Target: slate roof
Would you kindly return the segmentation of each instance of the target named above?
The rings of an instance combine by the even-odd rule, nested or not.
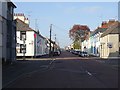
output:
[[[18,32],[19,31],[34,31],[36,33],[38,33],[38,32],[33,29],[29,27],[30,26],[21,20],[17,18],[16,20],[17,24],[17,28],[16,26]],[[46,39],[46,38],[39,33],[39,35],[40,36],[44,39]]]
[[[103,37],[109,34],[120,34],[120,22],[117,21],[111,25],[101,36],[102,37]]]
[[[17,28],[17,31],[35,31],[33,29],[29,27],[30,26],[21,20],[17,18],[16,20],[17,24],[16,22],[17,26],[16,24]]]
[[[101,32],[101,33],[107,30],[107,28],[97,28],[96,30],[91,32],[90,35],[90,37],[93,36],[98,33]]]
[[[100,32],[101,33],[107,30],[107,28],[99,28],[95,30],[92,35],[94,35]]]

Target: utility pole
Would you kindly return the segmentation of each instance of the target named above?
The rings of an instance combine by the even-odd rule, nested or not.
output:
[[[56,33],[55,36],[55,41],[53,45],[53,52],[57,50],[55,46],[57,45],[56,42]]]
[[[51,58],[51,37],[52,27],[52,23],[50,26],[50,46],[49,55]]]
[[[55,35],[55,44],[56,42],[56,33]]]

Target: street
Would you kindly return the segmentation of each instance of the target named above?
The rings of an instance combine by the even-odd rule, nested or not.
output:
[[[100,58],[88,57],[78,57],[78,56],[66,51],[62,51],[62,53],[60,56],[56,56],[52,58],[41,58],[39,61],[39,58],[27,60],[25,61],[20,60],[16,61],[16,63],[12,65],[7,67],[3,67],[3,88],[118,88],[118,67],[116,67],[117,63],[114,63],[114,65],[107,63],[107,61],[98,59]],[[114,62],[117,62],[117,60],[115,61],[114,59]]]

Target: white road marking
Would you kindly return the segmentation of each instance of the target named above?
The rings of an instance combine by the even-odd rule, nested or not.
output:
[[[90,72],[86,71],[85,71],[88,75],[92,76],[92,74]]]

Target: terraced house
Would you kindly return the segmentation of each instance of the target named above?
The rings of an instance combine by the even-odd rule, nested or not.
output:
[[[100,38],[104,31],[106,31],[108,27],[114,23],[116,21],[114,20],[110,20],[107,22],[108,21],[103,21],[101,25],[102,26],[96,27],[98,28],[93,31],[91,31],[89,37],[90,35],[89,39],[85,39],[82,43],[82,51],[85,51],[94,56],[100,56],[100,50],[101,46],[99,45],[101,45]]]
[[[17,29],[17,33],[16,31],[17,35],[17,44],[16,48],[17,56],[20,57],[24,56],[29,57],[35,57],[45,55],[49,53],[47,42],[47,39],[40,34],[39,31],[33,30],[33,29],[29,27],[29,22],[28,18],[26,18],[24,14],[20,13],[16,14],[14,14],[14,18],[16,21]]]
[[[120,22],[118,21],[115,22],[102,34],[100,38],[101,44],[100,53],[100,57],[105,58],[115,58],[120,57]]]

